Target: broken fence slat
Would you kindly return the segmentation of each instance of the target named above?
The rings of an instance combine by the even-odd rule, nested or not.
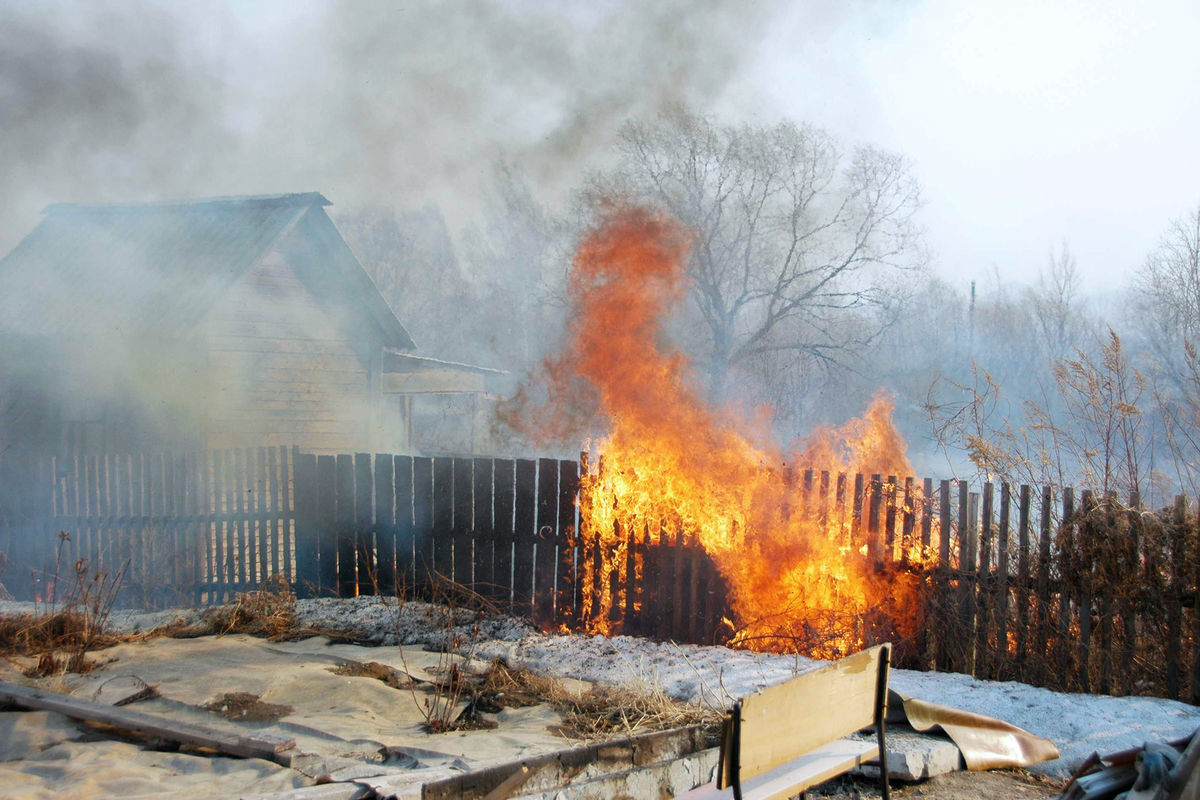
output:
[[[55,711],[71,718],[95,722],[113,727],[179,743],[212,749],[226,755],[269,760],[287,767],[290,763],[295,740],[261,733],[246,735],[223,731],[201,725],[167,719],[121,707],[114,707],[48,691],[0,681],[0,704],[14,705],[26,709]]]

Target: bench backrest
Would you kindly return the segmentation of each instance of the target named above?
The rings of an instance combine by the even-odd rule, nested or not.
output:
[[[738,777],[744,781],[791,760],[815,748],[872,725],[880,725],[886,712],[887,680],[891,644],[883,644],[847,657],[821,668],[747,696],[736,703],[723,731],[717,787],[729,787]]]

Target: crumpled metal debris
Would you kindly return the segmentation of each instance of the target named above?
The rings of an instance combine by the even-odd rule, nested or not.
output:
[[[1142,746],[1101,757],[1095,752],[1078,769],[1059,800],[1185,800],[1193,800],[1200,795],[1200,778],[1197,774],[1200,757],[1200,731],[1190,736],[1170,743],[1146,742]]]

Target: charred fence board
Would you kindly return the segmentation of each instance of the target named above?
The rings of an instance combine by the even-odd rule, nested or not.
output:
[[[514,569],[514,519],[515,497],[515,460],[496,460],[493,465],[493,508],[494,530],[493,558],[495,579],[498,593],[505,607],[509,607],[513,603]]]
[[[295,529],[296,569],[294,582],[297,594],[302,597],[309,597],[318,595],[319,579],[319,544],[317,499],[318,495],[317,478],[317,456],[306,453],[294,453],[295,506],[296,510]]]
[[[357,452],[354,456],[354,486],[353,497],[354,521],[352,530],[353,554],[351,563],[355,567],[354,575],[355,594],[374,594],[373,584],[375,577],[374,506],[374,486],[371,454]]]
[[[494,567],[494,553],[495,531],[493,512],[493,487],[494,477],[492,460],[485,458],[475,458],[472,467],[472,488],[473,552],[473,568],[476,592],[492,600],[497,600],[497,584]]]
[[[551,620],[554,615],[554,603],[556,592],[555,572],[556,568],[558,540],[558,463],[555,459],[539,459],[537,463],[537,475],[535,560],[533,602],[535,620]]]
[[[374,539],[376,549],[372,582],[374,591],[384,596],[395,596],[397,587],[396,550],[396,525],[397,515],[395,467],[394,456],[386,454],[375,454],[374,459],[374,494],[375,498]]]
[[[398,455],[393,458],[393,470],[395,485],[395,518],[396,594],[406,596],[415,584],[416,566],[416,538],[415,515],[416,508],[415,479],[415,462],[412,457]]]
[[[473,473],[473,460],[465,458],[454,458],[453,463],[453,487],[454,503],[452,544],[453,548],[453,579],[457,584],[474,590],[475,586],[474,566]]]
[[[576,515],[576,503],[580,482],[580,462],[572,460],[561,460],[559,464],[558,498],[557,502],[558,510],[557,523],[559,534],[559,549],[555,590],[555,611],[558,619],[570,627],[577,621],[576,612],[579,603],[578,582],[575,574],[578,542]]]
[[[435,510],[434,465],[433,459],[424,457],[413,457],[414,557],[413,588],[428,583],[434,569]]]
[[[435,583],[440,575],[453,580],[453,530],[454,504],[453,461],[449,458],[440,457],[434,459],[432,464],[433,480],[433,516],[431,569],[426,579]]]
[[[532,609],[537,514],[536,506],[537,488],[537,461],[518,458],[515,465],[513,587],[513,606],[520,613],[529,613]]]
[[[1010,488],[1008,483],[1002,483],[997,536],[997,564],[994,606],[996,617],[996,649],[997,659],[990,674],[996,674],[1000,671],[1007,672],[1007,666],[1011,658],[1008,635],[1009,627],[1009,585],[1010,581],[1009,548],[1010,518]]]

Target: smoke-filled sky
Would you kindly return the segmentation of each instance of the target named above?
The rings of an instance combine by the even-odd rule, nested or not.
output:
[[[6,252],[36,224],[41,207],[55,201],[129,201],[191,196],[321,190],[342,209],[369,201],[408,207],[439,201],[454,224],[466,223],[499,155],[516,161],[548,198],[559,198],[605,157],[619,123],[679,101],[728,120],[770,123],[784,116],[825,127],[848,142],[868,142],[907,154],[924,186],[924,219],[936,269],[957,282],[972,277],[1030,279],[1065,238],[1092,286],[1119,286],[1172,220],[1200,204],[1200,47],[1200,5],[1188,0],[1119,3],[1102,0],[943,0],[777,3],[714,0],[655,2],[335,2],[328,0],[177,2],[0,1],[0,252]]]

